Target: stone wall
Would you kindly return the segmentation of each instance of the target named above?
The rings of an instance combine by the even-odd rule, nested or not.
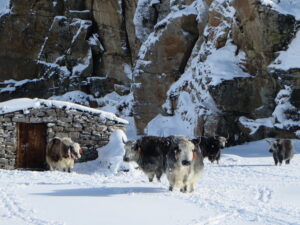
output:
[[[109,142],[109,138],[112,132],[116,129],[124,129],[124,125],[112,120],[110,120],[103,118],[97,114],[92,114],[88,112],[79,111],[74,109],[46,108],[41,108],[37,109],[31,109],[0,115],[0,168],[9,169],[14,169],[16,160],[17,148],[17,123],[47,123],[47,142],[56,136],[63,137],[67,136],[80,144],[84,152],[80,160],[81,162],[96,159],[98,156],[96,149],[105,145]]]

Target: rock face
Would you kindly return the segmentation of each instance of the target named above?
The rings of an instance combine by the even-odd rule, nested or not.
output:
[[[299,101],[300,79],[300,65],[285,67],[290,60],[280,54],[295,54],[292,49],[300,46],[299,19],[296,14],[287,14],[280,11],[281,7],[300,7],[299,1],[280,2],[271,0],[269,5],[258,0],[100,0],[57,0],[53,1],[41,0],[11,0],[6,13],[0,14],[0,101],[23,96],[30,97],[48,98],[54,95],[61,95],[73,91],[81,91],[89,96],[88,103],[96,108],[106,103],[96,100],[114,91],[121,95],[132,94],[134,99],[132,111],[138,134],[168,135],[181,133],[189,136],[200,135],[220,135],[229,136],[232,143],[269,137],[295,137],[300,134],[300,105]],[[120,103],[119,109],[125,106]]]
[[[156,29],[142,47],[146,50],[140,52],[134,72],[134,82],[137,84],[133,91],[136,102],[134,112],[139,116],[135,118],[137,128],[144,128],[150,120],[154,118],[157,114],[161,112],[160,107],[166,99],[166,94],[169,88],[180,76],[183,72],[194,45],[198,37],[198,33],[196,19],[196,15],[190,14],[181,17],[172,19],[169,21],[162,21],[157,25]],[[152,43],[151,44],[152,39],[151,38],[158,40]]]

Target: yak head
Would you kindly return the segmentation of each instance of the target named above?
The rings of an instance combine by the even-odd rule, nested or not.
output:
[[[225,137],[221,136],[217,136],[214,138],[218,141],[218,145],[220,149],[221,149],[225,148],[227,143],[227,139]]]
[[[193,153],[195,149],[195,145],[185,137],[181,136],[175,136],[173,139],[172,147],[170,152],[168,153],[170,158],[176,163],[178,163],[184,166],[188,166],[192,164],[191,163],[193,159],[194,153]]]
[[[281,148],[280,140],[278,139],[273,141],[268,141],[267,139],[267,142],[270,146],[269,152],[271,153],[275,153],[279,152],[279,151]]]
[[[69,156],[73,159],[77,159],[81,158],[82,149],[81,148],[79,144],[75,142],[73,144],[69,146]]]
[[[138,141],[128,141],[123,143],[126,145],[124,146],[125,150],[125,155],[124,153],[123,161],[127,162],[136,161],[140,158],[141,150],[141,146],[136,142]]]

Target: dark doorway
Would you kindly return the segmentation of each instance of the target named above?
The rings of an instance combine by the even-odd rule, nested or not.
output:
[[[46,168],[45,154],[46,152],[46,138],[47,128],[46,124],[41,123],[37,124],[25,123],[18,123],[17,126],[18,130],[17,151],[17,156],[16,167],[19,168],[29,169],[36,170],[42,170]]]

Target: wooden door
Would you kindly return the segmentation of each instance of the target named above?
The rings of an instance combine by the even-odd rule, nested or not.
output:
[[[16,168],[39,169],[45,169],[45,165],[46,165],[45,161],[46,145],[46,134],[47,128],[46,124],[38,124],[22,123],[18,123],[18,136],[17,157]]]

